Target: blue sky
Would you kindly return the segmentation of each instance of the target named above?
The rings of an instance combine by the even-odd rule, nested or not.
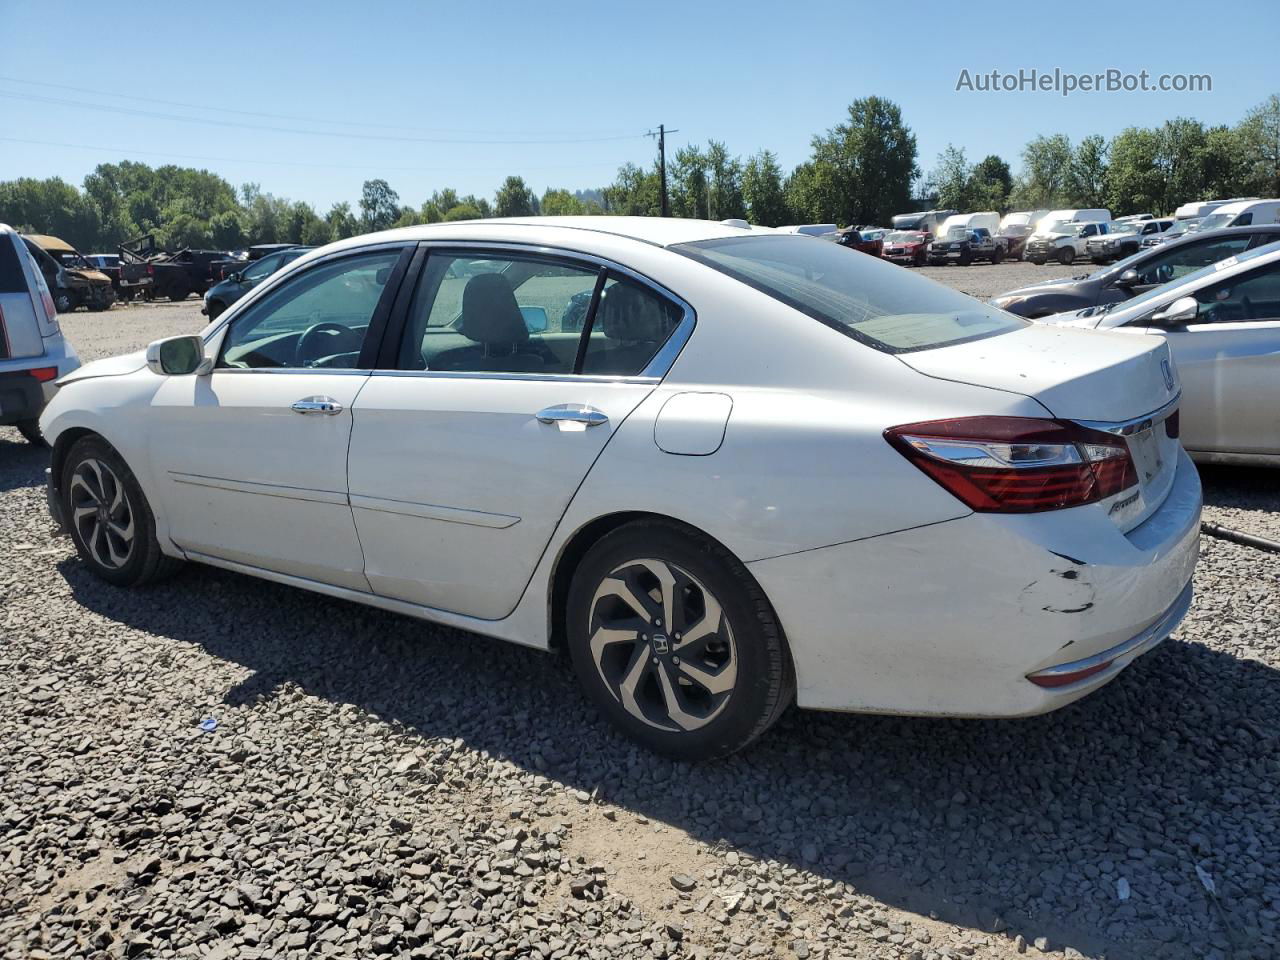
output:
[[[1280,3],[1252,0],[1208,7],[1203,3],[1075,3],[1056,15],[1044,5],[878,4],[863,2],[550,2],[335,2],[93,7],[50,0],[0,0],[0,178],[58,176],[78,185],[97,163],[124,159],[197,166],[324,209],[336,200],[357,200],[362,180],[381,175],[414,206],[440,186],[491,196],[505,174],[520,173],[533,188],[602,186],[624,161],[649,162],[655,147],[642,133],[662,121],[676,129],[668,148],[715,138],[744,155],[768,146],[787,169],[807,157],[810,136],[839,122],[852,99],[876,93],[897,101],[916,135],[925,171],[949,142],[964,147],[971,161],[996,152],[1015,165],[1022,144],[1037,133],[1065,132],[1074,139],[1183,115],[1214,123],[1232,123],[1280,86],[1280,64],[1271,49],[1280,33]],[[973,93],[954,90],[959,73],[1034,68],[1082,73],[1106,70],[1209,73],[1214,83],[1209,93]]]

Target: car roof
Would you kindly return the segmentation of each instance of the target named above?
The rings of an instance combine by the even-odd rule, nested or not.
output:
[[[72,246],[59,238],[48,235],[26,234],[23,236],[34,243],[42,249],[47,251],[70,252],[76,252]]]
[[[608,234],[662,247],[683,243],[756,234],[776,234],[773,229],[765,227],[737,228],[715,221],[672,218],[616,216],[540,216],[523,218],[499,218],[438,223],[399,228],[339,241],[335,249],[365,245],[374,242],[450,239],[503,241],[524,240],[527,231],[529,242],[537,242],[541,239],[568,242],[575,233]]]

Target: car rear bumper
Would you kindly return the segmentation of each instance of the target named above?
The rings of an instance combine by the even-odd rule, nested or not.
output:
[[[777,610],[796,665],[800,707],[905,714],[990,717],[1027,716],[1054,710],[1102,686],[1170,633],[1185,614],[1199,546],[1200,482],[1194,466],[1181,450],[1174,485],[1162,506],[1137,528],[1123,534],[1097,505],[1023,516],[977,514],[893,534],[747,564]],[[1099,664],[1103,667],[1064,685],[1045,687],[1029,678],[1060,670],[1079,670]]]

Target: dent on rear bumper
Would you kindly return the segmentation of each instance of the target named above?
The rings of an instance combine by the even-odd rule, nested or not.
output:
[[[1028,673],[1091,656],[1137,636],[1168,613],[1190,581],[1199,552],[1200,480],[1190,460],[1181,451],[1175,484],[1161,508],[1139,527],[1123,535],[1096,505],[1029,516],[972,515],[930,526],[747,564],[777,610],[796,664],[798,705],[818,709],[952,716],[1020,716],[1046,712],[1077,699],[1112,679],[1120,670],[1109,670],[1073,687],[1047,691],[1025,679]]]

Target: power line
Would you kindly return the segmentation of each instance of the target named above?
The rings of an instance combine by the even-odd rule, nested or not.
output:
[[[459,128],[424,128],[354,120],[340,120],[247,110],[134,95],[112,91],[113,98],[206,111],[297,122],[337,126],[349,126],[384,129],[421,133],[458,133],[476,136],[533,136],[537,135],[518,131],[501,132],[470,130]],[[87,94],[101,97],[104,91],[69,85],[37,81],[0,75],[0,81]],[[545,135],[566,136],[579,136],[582,134],[559,131],[547,131]],[[604,131],[593,135],[605,136]]]
[[[91,103],[33,94],[0,91],[2,97],[69,106],[74,108],[221,127],[362,141],[382,141],[444,145],[450,144],[491,145],[548,145],[597,143],[639,139],[643,134],[602,137],[523,139],[510,138],[500,139],[415,137],[370,134],[360,134],[338,131],[319,131],[205,118],[198,118],[118,106]]]

